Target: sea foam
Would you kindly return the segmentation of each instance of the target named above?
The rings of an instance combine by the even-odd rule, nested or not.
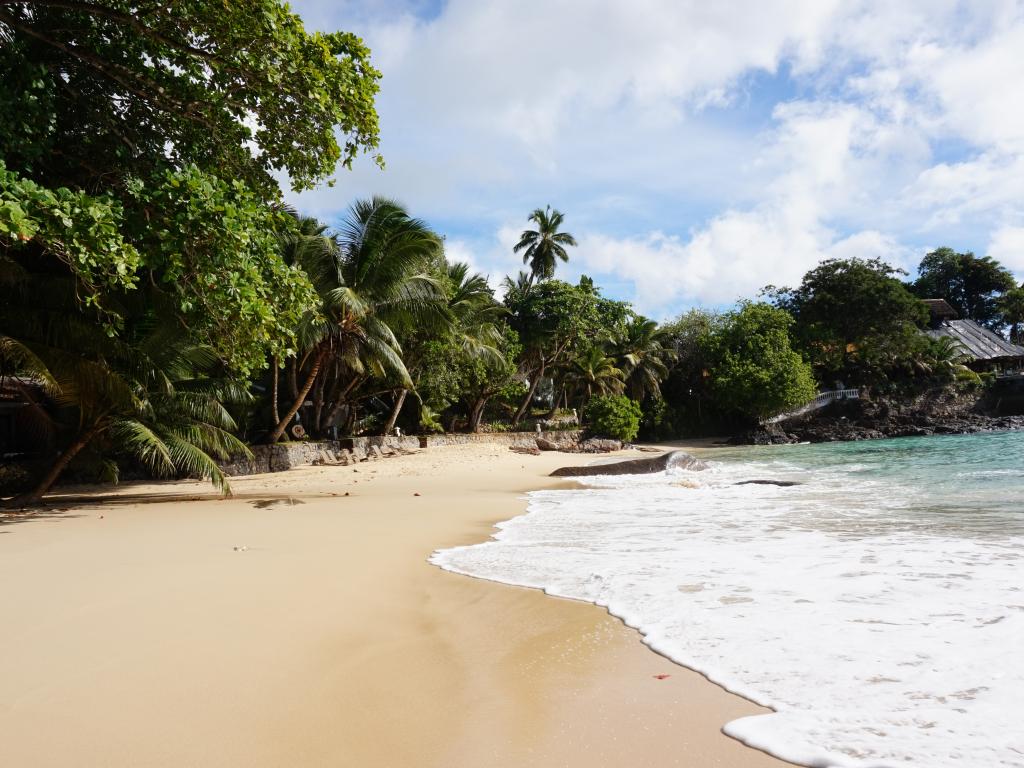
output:
[[[586,478],[582,489],[530,493],[528,513],[504,523],[490,542],[436,552],[431,561],[452,572],[545,590],[553,595],[594,602],[640,631],[651,648],[776,711],[727,723],[726,733],[787,760],[811,766],[966,768],[1024,766],[1024,655],[1024,593],[1022,589],[1024,490],[1017,457],[1001,471],[965,457],[955,469],[944,444],[919,441],[916,455],[910,442],[883,441],[865,449],[808,447],[734,452],[705,472]],[[803,481],[799,486],[732,485],[740,479],[781,478]],[[1016,450],[1024,446],[1020,436],[1002,440]],[[967,495],[947,498],[951,481]]]

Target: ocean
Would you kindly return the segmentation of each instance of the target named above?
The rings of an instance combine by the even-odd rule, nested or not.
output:
[[[650,648],[775,711],[727,723],[727,734],[784,759],[808,766],[966,768],[1024,767],[1024,432],[805,445],[717,449],[701,454],[712,466],[703,472],[671,471],[650,475],[580,478],[579,489],[531,492],[527,514],[501,524],[491,542],[436,552],[431,561],[447,570],[595,603],[640,631]],[[795,487],[734,484],[750,479],[796,481]]]

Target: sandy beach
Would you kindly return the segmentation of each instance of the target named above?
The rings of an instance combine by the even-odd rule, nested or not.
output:
[[[0,765],[21,767],[348,766],[723,766],[741,768],[784,764],[720,734],[724,722],[760,709],[646,649],[636,633],[597,607],[443,572],[425,561],[434,549],[486,540],[494,523],[524,511],[523,492],[560,483],[546,475],[558,465],[589,462],[592,457],[557,454],[519,456],[498,445],[440,448],[352,468],[316,467],[235,479],[233,499],[219,500],[203,483],[129,484],[86,500],[69,497],[45,513],[0,520]]]

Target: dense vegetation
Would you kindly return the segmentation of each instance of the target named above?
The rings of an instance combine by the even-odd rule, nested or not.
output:
[[[198,0],[144,7],[119,0],[65,3],[0,1],[0,276],[0,385],[28,403],[19,414],[20,431],[35,449],[18,469],[27,491],[17,503],[36,501],[66,471],[84,479],[116,479],[122,471],[205,477],[227,490],[216,460],[245,453],[253,443],[374,433],[557,428],[588,420],[594,431],[624,438],[667,438],[733,429],[796,406],[838,381],[870,386],[953,377],[959,353],[918,333],[928,315],[917,297],[945,298],[963,315],[1018,339],[1024,331],[1024,291],[996,261],[943,249],[928,254],[911,284],[883,262],[852,260],[822,262],[795,288],[767,288],[764,298],[722,313],[693,310],[663,325],[602,294],[587,276],[573,284],[555,276],[576,245],[563,213],[548,206],[533,211],[515,249],[529,270],[505,280],[498,295],[485,277],[445,258],[443,237],[393,199],[356,200],[338,222],[318,222],[283,206],[279,179],[300,190],[328,180],[336,167],[367,151],[380,163],[375,99],[379,77],[362,42],[350,33],[308,33],[282,2],[261,0],[226,5]]]

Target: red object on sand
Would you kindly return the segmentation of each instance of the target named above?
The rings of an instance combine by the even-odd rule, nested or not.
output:
[[[659,680],[663,680],[670,677],[672,675],[668,674],[658,674],[653,676],[654,678]]]

